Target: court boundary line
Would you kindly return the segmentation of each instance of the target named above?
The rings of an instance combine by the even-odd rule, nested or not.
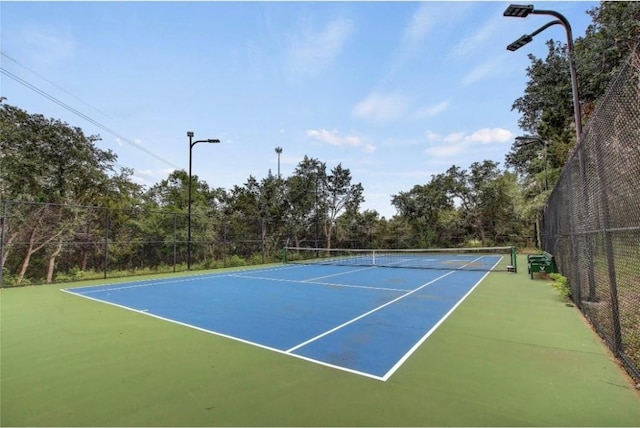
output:
[[[451,271],[424,284],[419,287],[392,300],[352,320],[313,338],[288,350],[283,350],[271,347],[234,336],[211,330],[151,313],[147,309],[141,310],[92,297],[80,292],[73,291],[75,288],[60,289],[62,292],[97,302],[109,305],[178,325],[194,329],[209,334],[243,343],[291,357],[293,357],[327,367],[362,376],[376,380],[386,382],[426,340],[482,282],[502,260],[504,255],[494,265],[491,270],[486,272],[466,294],[410,349],[385,375],[381,376],[336,365],[291,352],[297,349],[347,325],[420,290],[431,284],[459,271],[463,271],[462,267]],[[193,279],[201,279],[207,276],[237,276],[237,271],[233,274],[211,274],[193,275],[201,277]],[[276,270],[299,266],[286,266],[258,269],[255,272]],[[100,286],[118,285],[114,284],[104,284],[82,287],[74,287],[78,289]],[[485,256],[481,256],[467,264],[470,264]],[[156,280],[144,280],[150,282]],[[115,290],[109,289],[104,291]]]
[[[100,303],[109,305],[132,312],[182,326],[227,339],[258,347],[262,349],[278,353],[289,357],[293,357],[327,367],[370,378],[380,381],[385,381],[382,377],[369,373],[351,369],[346,367],[336,365],[304,356],[287,352],[283,350],[267,346],[262,344],[212,330],[207,329],[183,322],[151,313],[147,309],[141,310],[96,298],[79,293],[73,292],[72,289],[61,289],[59,290],[71,295],[94,301]]]
[[[385,375],[380,378],[384,381],[389,379],[410,357],[436,330],[462,303],[484,280],[503,259],[503,255],[493,266],[491,270],[485,273],[467,293],[459,299],[447,313],[428,331],[425,334],[415,345],[406,352],[404,356],[399,359]]]
[[[145,279],[137,281],[124,281],[120,283],[114,282],[103,284],[96,284],[84,286],[68,287],[60,290],[77,290],[87,288],[86,293],[96,293],[104,291],[115,291],[123,289],[144,287],[169,284],[179,282],[188,282],[205,279],[220,277],[236,276],[238,272],[267,272],[277,270],[283,270],[291,268],[299,268],[303,265],[287,265],[268,268],[249,269],[243,270],[237,270],[232,272],[206,273],[190,275],[185,275],[175,278],[165,280],[160,278],[156,279]],[[105,289],[95,290],[90,290],[97,287],[105,287]],[[74,294],[82,294],[84,293],[77,292]],[[109,288],[112,286],[117,286],[119,287]]]

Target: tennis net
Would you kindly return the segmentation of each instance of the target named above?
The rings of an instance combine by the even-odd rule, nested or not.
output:
[[[370,266],[407,268],[454,270],[501,271],[516,271],[516,252],[515,247],[450,248],[434,249],[339,249],[286,247],[283,250],[283,263],[358,266]]]

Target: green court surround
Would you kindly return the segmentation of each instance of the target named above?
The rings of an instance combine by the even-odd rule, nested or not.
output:
[[[114,307],[86,300],[58,291],[63,285],[4,289],[0,290],[0,426],[640,426],[640,394],[575,308],[567,305],[547,281],[530,279],[523,268],[519,273],[493,272],[386,383],[322,366]],[[520,256],[519,266],[525,266],[525,260]]]

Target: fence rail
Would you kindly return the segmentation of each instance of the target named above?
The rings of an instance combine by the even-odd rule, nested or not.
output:
[[[572,292],[572,299],[633,377],[640,382],[640,44],[623,67],[594,112],[547,202],[542,217],[541,233],[543,249],[555,255],[561,273],[568,278]]]

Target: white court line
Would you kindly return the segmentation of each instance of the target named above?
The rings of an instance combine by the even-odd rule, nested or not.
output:
[[[290,353],[300,348],[305,346],[349,325],[386,307],[419,291],[425,287],[446,277],[454,273],[468,265],[480,260],[483,256],[481,256],[455,270],[453,270],[430,281],[398,297],[363,314],[318,335],[287,350],[286,352]]]
[[[320,279],[328,278],[338,276],[349,274],[366,270],[374,269],[376,267],[374,266],[371,266],[359,269],[358,269],[327,275],[322,276],[308,279],[306,280],[301,281],[304,282],[309,282],[314,281]]]
[[[475,289],[493,270],[502,260],[505,257],[501,256],[499,260],[495,263],[491,269],[485,273],[467,293],[443,316],[415,345],[387,372],[382,378],[383,381],[388,380],[399,368],[426,340],[454,311]]]
[[[258,347],[264,349],[300,359],[335,369],[363,376],[382,381],[383,379],[379,376],[368,373],[355,370],[300,355],[292,354],[282,350],[264,345],[244,339],[207,329],[190,324],[167,318],[148,312],[148,309],[140,310],[81,294],[73,292],[69,289],[61,289],[61,291],[83,298],[110,305],[123,309],[186,327],[217,336],[233,340]]]
[[[268,272],[296,268],[301,266],[287,265],[289,266],[245,270],[226,273],[207,273],[184,276],[170,280],[152,279],[129,281],[118,283],[112,283],[73,287],[67,288],[67,290],[77,290],[79,291],[72,291],[76,294],[83,294],[105,292],[134,288],[146,287],[160,285],[195,281],[205,279],[234,276],[241,272]],[[96,288],[98,287],[105,287],[100,289],[91,289],[84,291],[79,290],[86,288]],[[136,285],[127,285],[117,286],[123,284],[132,284]]]
[[[367,316],[414,293],[431,284],[455,272],[456,271],[451,271],[424,284],[419,287],[404,294],[386,303],[363,314],[314,337],[285,351],[288,353],[292,352],[304,346],[330,334]]]
[[[150,313],[146,309],[140,310],[88,296],[80,292],[73,291],[73,288],[67,289],[61,289],[61,291],[94,301],[104,303],[137,313],[145,315],[204,332],[244,343],[268,350],[283,354],[335,369],[363,376],[381,381],[387,381],[394,373],[410,356],[462,302],[484,279],[491,271],[487,272],[457,304],[428,332],[383,376],[379,376],[364,372],[333,364],[292,353],[292,351],[348,324],[409,295],[465,267],[465,265],[459,268],[441,276],[400,297],[353,320],[333,329],[326,333],[288,350],[282,350],[233,336],[206,329]],[[300,266],[287,265],[289,266],[265,269],[257,269],[251,272],[257,272],[270,271],[291,268]],[[243,271],[237,271],[232,274],[202,274],[197,276],[204,277],[209,276],[213,277],[224,276],[239,276],[238,273]],[[116,284],[99,284],[101,285],[78,287],[76,288],[83,288],[114,285]],[[466,264],[471,264],[484,256],[482,256]],[[503,257],[501,257],[492,269],[499,264]],[[148,285],[154,285],[157,283],[147,284]],[[156,280],[146,280],[150,282]],[[109,291],[109,289],[100,291]]]
[[[234,277],[241,278],[253,279],[262,281],[283,282],[299,284],[304,284],[341,287],[354,288],[359,288],[375,290],[389,291],[406,292],[406,289],[402,289],[382,287],[366,286],[347,284],[338,283],[316,282],[318,281],[311,282],[308,280],[300,281],[302,280],[293,280],[276,278],[260,277],[251,276],[243,275],[229,275]]]

